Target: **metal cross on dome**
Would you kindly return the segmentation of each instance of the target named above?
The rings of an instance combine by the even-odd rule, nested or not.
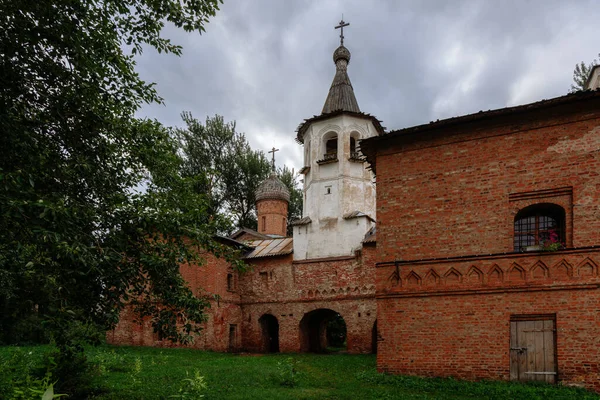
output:
[[[351,25],[348,23],[344,22],[343,17],[342,15],[342,19],[339,24],[339,25],[334,28],[336,29],[340,29],[341,33],[340,34],[340,42],[343,47],[344,36],[343,33],[343,27]]]
[[[274,146],[271,151],[268,151],[268,153],[272,153],[272,170],[275,171],[275,152],[280,150],[278,148],[277,150]]]

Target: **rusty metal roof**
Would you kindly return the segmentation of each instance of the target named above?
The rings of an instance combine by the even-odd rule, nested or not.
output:
[[[293,238],[277,238],[275,239],[256,240],[248,242],[248,245],[253,247],[254,249],[244,256],[245,259],[258,258],[274,256],[287,255],[293,252]]]
[[[267,239],[271,238],[267,235],[258,232],[252,229],[248,228],[242,228],[230,235],[229,238],[236,240],[245,233],[246,233],[258,239]]]

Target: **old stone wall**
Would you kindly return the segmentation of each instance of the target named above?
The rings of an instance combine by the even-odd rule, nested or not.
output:
[[[425,132],[391,142],[377,156],[378,251],[377,298],[380,340],[378,347],[378,368],[383,371],[468,378],[510,379],[510,322],[513,317],[544,315],[555,320],[557,379],[567,383],[580,383],[600,391],[600,281],[598,275],[600,232],[600,104],[552,109],[445,128],[443,132]],[[513,253],[514,218],[517,212],[527,206],[541,203],[555,203],[565,209],[566,250],[549,253]]]

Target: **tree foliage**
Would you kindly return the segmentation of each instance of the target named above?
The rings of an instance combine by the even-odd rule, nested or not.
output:
[[[284,165],[283,168],[278,168],[277,173],[279,178],[286,186],[290,193],[290,199],[288,207],[288,221],[290,222],[302,217],[303,196],[301,191],[298,186],[297,177],[293,169],[291,170]],[[291,224],[288,223],[288,236],[291,236],[293,231]]]
[[[60,347],[64,367],[82,347],[73,336],[76,331],[85,339],[114,325],[126,301],[139,301],[138,311],[151,316],[156,329],[169,338],[186,341],[204,317],[205,299],[194,297],[178,272],[181,260],[197,260],[197,247],[232,256],[212,238],[224,225],[219,218],[207,218],[210,201],[192,189],[198,184],[193,178],[180,178],[176,143],[158,123],[134,118],[135,111],[144,103],[161,101],[152,85],[141,80],[135,71],[135,59],[123,49],[138,53],[147,45],[161,52],[180,54],[181,48],[160,35],[166,21],[187,31],[200,31],[218,8],[218,0],[102,0],[58,0],[52,1],[0,0],[0,206],[0,342],[26,341],[28,333],[23,322],[44,330]],[[146,191],[134,190],[145,185]]]
[[[182,175],[191,178],[197,179],[196,191],[207,195],[209,202],[209,211],[211,215],[223,215],[231,217],[236,228],[248,227],[256,230],[257,224],[255,201],[255,193],[260,183],[269,176],[272,166],[261,150],[252,150],[244,134],[236,131],[235,122],[225,122],[222,116],[208,117],[203,125],[190,112],[184,112],[181,117],[187,126],[183,129],[175,129],[176,135],[180,141],[180,151],[183,156]],[[291,196],[289,210],[289,218],[295,218],[301,214],[302,198],[293,171],[285,166],[277,171],[278,176],[290,191]]]
[[[594,66],[598,65],[598,59],[594,59],[588,64],[582,61],[581,63],[576,64],[575,68],[573,72],[573,82],[574,82],[571,86],[571,93],[584,90],[585,89],[585,85]],[[600,52],[598,55],[600,59]]]

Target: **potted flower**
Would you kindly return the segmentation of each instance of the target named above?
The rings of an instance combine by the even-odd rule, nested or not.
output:
[[[555,229],[549,229],[545,237],[540,239],[541,251],[545,251],[549,252],[561,250],[565,248],[565,244],[560,242],[558,234]]]

